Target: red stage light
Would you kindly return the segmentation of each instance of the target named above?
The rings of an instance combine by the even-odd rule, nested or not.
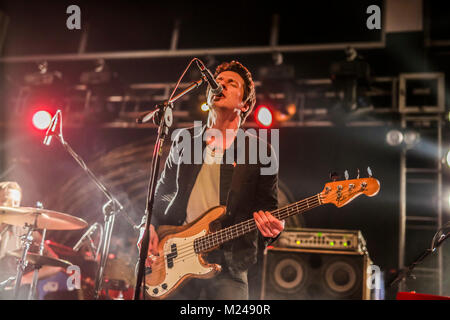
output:
[[[34,113],[32,120],[33,125],[38,129],[40,130],[44,130],[48,128],[51,122],[52,117],[50,113],[46,111],[42,110]]]
[[[273,120],[273,114],[269,107],[262,105],[256,109],[255,114],[255,120],[259,127],[268,128],[272,126]]]

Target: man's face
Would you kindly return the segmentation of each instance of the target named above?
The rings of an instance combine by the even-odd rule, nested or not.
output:
[[[221,95],[217,96],[212,96],[210,102],[216,109],[222,108],[224,109],[233,110],[237,108],[244,112],[247,108],[243,101],[244,95],[244,91],[245,83],[243,79],[238,73],[231,71],[224,71],[217,76],[216,81],[222,85],[223,89]]]
[[[18,207],[20,206],[21,198],[21,193],[20,191],[15,189],[8,188],[6,189],[1,191],[0,194],[0,206]]]

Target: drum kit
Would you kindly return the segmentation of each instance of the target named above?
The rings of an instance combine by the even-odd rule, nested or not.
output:
[[[78,230],[86,228],[89,225],[83,219],[59,212],[41,208],[25,207],[8,207],[0,206],[0,224],[5,224],[23,228],[27,232],[21,237],[22,249],[7,252],[6,255],[17,258],[17,271],[16,276],[0,282],[0,291],[5,290],[13,291],[13,299],[18,299],[19,291],[25,270],[30,265],[34,271],[28,295],[29,300],[36,299],[37,295],[37,283],[39,279],[39,269],[45,266],[56,267],[66,269],[74,264],[70,261],[48,256],[44,254],[44,245],[51,247],[52,243],[56,252],[61,251],[65,251],[67,257],[71,260],[70,256],[74,257],[81,254],[68,247],[54,243],[50,241],[45,241],[46,230]],[[109,289],[121,291],[129,289],[133,285],[134,273],[133,269],[125,262],[117,259],[108,261],[105,272],[106,294]],[[35,253],[29,252],[34,240],[33,232],[38,231],[43,235],[39,247],[39,253]],[[105,290],[103,290],[101,299],[113,299],[105,294]],[[80,259],[72,260],[79,263]],[[120,295],[119,299],[124,296]]]

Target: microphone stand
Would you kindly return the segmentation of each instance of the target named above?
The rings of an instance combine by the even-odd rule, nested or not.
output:
[[[146,221],[144,234],[142,240],[138,263],[138,270],[136,278],[136,282],[134,296],[134,300],[139,300],[141,288],[143,286],[145,263],[147,257],[150,238],[150,234],[149,230],[154,200],[155,190],[155,185],[160,163],[162,152],[162,147],[165,139],[172,124],[173,120],[172,111],[174,102],[186,94],[198,87],[207,80],[203,76],[202,79],[192,83],[191,85],[177,95],[161,104],[157,105],[155,109],[140,116],[137,120],[138,123],[144,123],[153,118],[154,123],[158,125],[158,132],[156,141],[154,148],[151,162],[150,177],[148,188],[145,213]],[[145,292],[142,296],[145,297]]]
[[[124,209],[122,205],[106,188],[97,178],[87,166],[83,160],[70,146],[62,137],[62,132],[56,135],[56,137],[67,151],[76,161],[94,182],[97,187],[102,191],[109,201],[103,206],[104,222],[104,228],[105,232],[101,240],[102,252],[99,265],[96,276],[95,290],[94,295],[95,299],[98,299],[100,290],[103,283],[103,278],[109,251],[113,227],[114,227],[115,217],[118,213]],[[136,226],[132,225],[135,229]]]
[[[435,240],[439,232],[447,227],[450,227],[448,222],[447,225],[440,229],[434,236],[433,241],[432,248],[427,249],[420,254],[410,265],[398,271],[394,279],[389,283],[389,287],[392,287],[398,283],[405,280],[409,277],[414,276],[411,275],[414,268],[424,260],[427,256],[436,251],[436,250],[450,235],[450,231],[446,234],[441,235],[439,239],[438,238],[435,245]]]

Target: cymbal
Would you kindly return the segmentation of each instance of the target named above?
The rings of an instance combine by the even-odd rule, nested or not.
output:
[[[38,254],[28,252],[26,258],[29,264],[37,265],[42,266],[50,266],[66,268],[72,265],[73,264],[65,260],[59,259],[54,258],[43,255],[42,256]],[[18,249],[20,250],[11,251],[7,252],[6,255],[15,257],[20,258],[22,257],[22,249]]]
[[[88,224],[83,219],[55,211],[30,207],[8,207],[0,206],[0,223],[8,224],[16,226],[34,225],[36,223],[37,229],[58,230],[76,230],[85,228]]]
[[[109,280],[120,280],[124,281],[128,285],[134,285],[135,279],[134,268],[128,264],[125,260],[119,259],[108,259],[106,265],[105,270],[104,277]]]

